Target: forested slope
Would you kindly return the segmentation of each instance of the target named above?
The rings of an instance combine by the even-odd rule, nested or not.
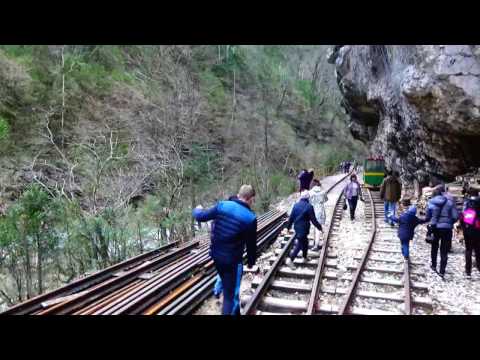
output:
[[[340,97],[332,67],[326,60],[327,46],[72,46],[10,46],[0,46],[0,293],[5,304],[12,304],[70,281],[81,274],[101,268],[171,240],[191,238],[193,230],[190,209],[198,203],[208,204],[232,194],[242,182],[252,183],[258,191],[256,210],[263,213],[272,201],[294,191],[296,173],[301,166],[315,167],[318,173],[328,173],[342,158],[362,155],[363,146],[349,138],[344,115],[339,106]]]

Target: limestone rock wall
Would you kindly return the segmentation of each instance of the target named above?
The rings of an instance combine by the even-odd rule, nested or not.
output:
[[[354,137],[368,144],[372,154],[383,154],[388,166],[401,172],[404,180],[409,181],[417,180],[423,185],[432,180],[449,180],[480,165],[480,45],[365,45],[339,45],[333,47],[328,60],[334,65],[338,85],[343,96],[343,105],[350,118],[349,128]]]

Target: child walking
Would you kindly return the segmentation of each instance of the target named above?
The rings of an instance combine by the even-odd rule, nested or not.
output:
[[[407,262],[409,258],[409,242],[413,239],[415,227],[420,224],[426,223],[427,220],[418,218],[416,215],[416,206],[411,206],[410,199],[403,199],[402,202],[402,206],[408,209],[398,217],[394,217],[393,213],[389,214],[389,219],[394,222],[399,224],[398,234],[401,244],[402,255]]]

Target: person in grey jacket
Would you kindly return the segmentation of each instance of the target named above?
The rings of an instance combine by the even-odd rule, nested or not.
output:
[[[325,204],[328,200],[328,197],[325,191],[322,190],[321,183],[317,178],[312,181],[312,188],[310,191],[310,202],[314,209],[315,215],[318,222],[320,224],[323,226],[326,222],[326,217]],[[314,242],[315,244],[312,250],[316,251],[320,250],[320,232],[316,227],[314,230]]]
[[[453,200],[443,194],[445,189],[444,185],[439,185],[434,189],[432,198],[428,203],[426,220],[430,221],[430,225],[433,231],[434,237],[431,250],[431,267],[436,273],[438,248],[440,248],[440,265],[439,274],[443,279],[448,259],[448,250],[452,239],[453,227],[459,216],[459,215]]]
[[[355,218],[355,213],[359,197],[361,201],[364,201],[362,193],[361,186],[359,183],[355,174],[350,175],[350,182],[346,185],[344,189],[345,197],[348,202],[350,211],[350,217],[352,222]]]

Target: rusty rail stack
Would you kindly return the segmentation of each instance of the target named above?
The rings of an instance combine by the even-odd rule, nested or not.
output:
[[[43,315],[64,314],[81,315],[159,314],[187,314],[202,302],[211,292],[216,273],[213,263],[208,254],[208,243],[199,238],[185,244],[173,243],[115,265],[53,291],[36,297],[11,308],[1,314],[20,315],[28,314]],[[257,242],[259,252],[271,243],[281,231],[285,223],[286,213],[272,210],[258,217]]]

